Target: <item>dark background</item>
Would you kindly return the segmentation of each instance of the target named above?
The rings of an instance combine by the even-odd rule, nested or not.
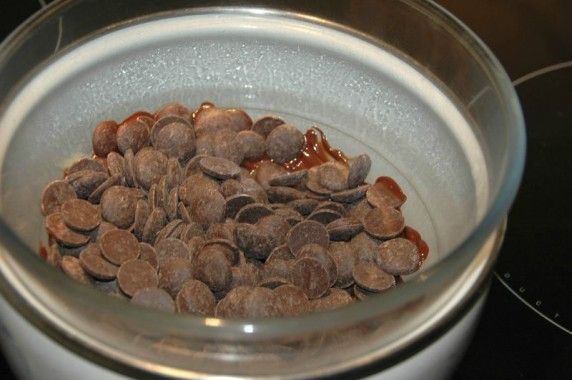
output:
[[[569,154],[572,140],[572,0],[437,0],[470,27],[495,53],[515,83],[527,124],[527,166],[520,192],[509,216],[509,226],[488,299],[474,337],[461,364],[454,375],[454,379],[572,379],[572,327],[569,302],[572,289],[568,237],[572,232],[572,207],[569,201],[572,185],[572,160]],[[51,0],[0,0],[0,41],[29,16]],[[0,354],[0,377],[7,380],[15,377]]]

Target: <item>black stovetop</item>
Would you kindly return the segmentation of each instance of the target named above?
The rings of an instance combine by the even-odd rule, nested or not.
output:
[[[569,239],[572,234],[572,204],[567,197],[572,191],[572,159],[569,153],[572,142],[572,0],[437,0],[478,34],[497,56],[514,82],[524,113],[528,135],[526,168],[521,189],[509,216],[508,229],[500,257],[496,266],[491,290],[474,337],[463,360],[454,375],[454,379],[572,379],[572,309],[569,305],[572,286],[572,263]],[[27,17],[53,0],[0,0],[0,41]],[[14,377],[0,354],[0,378],[9,379]]]

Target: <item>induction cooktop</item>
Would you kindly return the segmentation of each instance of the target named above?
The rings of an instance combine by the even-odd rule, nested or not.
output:
[[[508,219],[508,228],[502,250],[495,268],[491,290],[480,321],[463,360],[454,375],[455,379],[572,379],[572,308],[570,304],[572,289],[572,203],[568,198],[572,190],[572,0],[436,0],[475,31],[498,57],[512,79],[522,105],[527,128],[527,162],[522,185]],[[1,0],[0,41],[29,16],[52,1],[48,0]],[[3,379],[13,378],[13,374],[0,355],[0,374]],[[60,35],[65,32],[65,22],[58,25]]]

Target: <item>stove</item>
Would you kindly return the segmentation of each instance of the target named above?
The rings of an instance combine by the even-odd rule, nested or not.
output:
[[[521,188],[508,219],[508,228],[501,254],[496,265],[491,290],[481,319],[463,360],[454,375],[454,379],[510,378],[515,379],[572,379],[572,366],[568,363],[572,355],[572,309],[569,305],[572,286],[572,263],[567,237],[572,233],[572,204],[566,197],[572,193],[572,162],[569,152],[572,140],[572,4],[570,0],[436,0],[479,35],[499,59],[512,79],[522,105],[527,127],[527,163]],[[2,0],[0,41],[29,16],[48,4],[52,0]],[[0,377],[7,380],[15,377],[0,355]],[[59,25],[60,33],[65,33],[65,25]]]

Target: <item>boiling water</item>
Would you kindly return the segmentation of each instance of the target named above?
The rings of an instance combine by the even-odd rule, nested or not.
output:
[[[304,130],[312,125],[322,127],[333,147],[341,148],[348,156],[367,152],[374,160],[369,180],[381,175],[393,176],[409,197],[403,211],[409,224],[421,232],[430,247],[429,263],[434,262],[457,244],[480,219],[488,202],[488,186],[485,162],[481,147],[462,111],[432,82],[419,71],[389,50],[333,28],[298,19],[266,15],[202,14],[156,19],[107,32],[55,57],[21,88],[0,118],[0,205],[3,219],[35,250],[42,230],[38,204],[41,191],[48,181],[60,175],[62,162],[70,157],[89,153],[91,134],[97,121],[112,118],[119,120],[139,109],[153,110],[168,102],[177,101],[194,108],[207,99],[218,105],[244,108],[254,117],[264,114],[275,114]]]

